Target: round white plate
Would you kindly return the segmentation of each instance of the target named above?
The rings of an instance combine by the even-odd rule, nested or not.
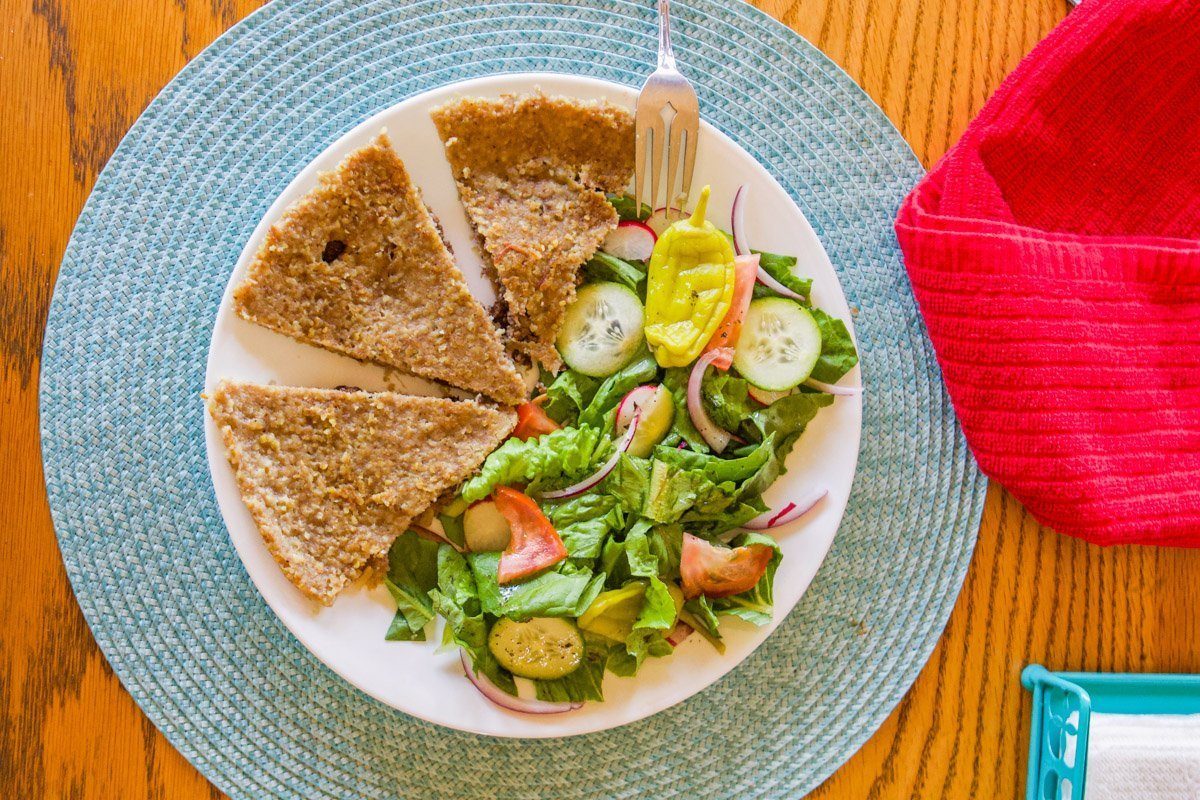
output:
[[[861,399],[841,398],[818,415],[787,460],[788,472],[766,493],[766,502],[776,505],[817,485],[829,487],[829,497],[801,522],[777,531],[784,557],[775,580],[775,616],[771,625],[759,628],[730,617],[722,621],[728,651],[720,656],[699,635],[688,638],[670,657],[648,660],[635,678],[605,677],[605,700],[562,715],[532,716],[505,711],[485,700],[465,679],[456,653],[438,651],[441,621],[432,622],[427,642],[389,642],[383,638],[396,608],[384,588],[351,587],[328,609],[311,602],[288,582],[267,550],[240,496],[214,423],[205,416],[206,447],[216,497],[231,538],[252,580],[275,613],[309,650],[350,683],[389,706],[437,724],[493,736],[542,737],[574,735],[623,725],[661,711],[704,689],[743,661],[772,631],[803,595],[830,547],[847,502],[857,460],[861,426]],[[395,389],[418,394],[443,394],[435,385],[302,344],[238,318],[230,298],[266,232],[287,206],[314,186],[319,172],[333,169],[342,158],[386,128],[397,151],[442,226],[471,289],[486,307],[495,298],[474,248],[474,241],[429,111],[438,104],[458,95],[491,96],[540,88],[545,92],[589,99],[602,97],[634,108],[635,90],[595,79],[556,74],[512,74],[465,81],[415,96],[373,116],[333,143],[292,181],[257,226],[231,275],[214,324],[205,380],[206,391],[224,378],[300,386],[356,385],[370,390]],[[772,177],[731,139],[703,122],[693,189],[712,184],[709,217],[720,225],[727,219],[733,194],[739,184],[748,183],[747,236],[756,248],[799,256],[799,271],[814,278],[813,303],[851,324],[850,311],[825,251],[802,213]],[[859,381],[857,369],[844,383]]]

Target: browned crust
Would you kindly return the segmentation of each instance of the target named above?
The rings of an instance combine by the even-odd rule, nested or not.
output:
[[[374,142],[348,155],[335,171],[322,176],[318,186],[294,204],[271,229],[234,296],[235,308],[241,317],[307,343],[390,366],[488,396],[505,404],[517,404],[527,398],[525,386],[485,310],[472,296],[420,195],[383,133]],[[340,251],[330,242],[344,243]]]
[[[357,391],[270,386],[223,381],[209,397],[208,408],[221,433],[242,496],[270,552],[289,580],[310,598],[325,605],[385,554],[395,538],[441,494],[469,476],[515,427],[515,414],[476,402]]]
[[[555,371],[561,364],[554,342],[574,293],[580,269],[619,219],[602,192],[624,190],[632,176],[633,124],[629,111],[611,104],[537,95],[506,95],[499,99],[461,98],[431,112],[446,148],[464,206],[482,244],[481,252],[500,285],[498,293],[506,304],[509,347]]]

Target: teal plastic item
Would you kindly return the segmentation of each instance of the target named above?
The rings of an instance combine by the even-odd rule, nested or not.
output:
[[[1033,696],[1026,800],[1083,800],[1086,795],[1086,767],[1091,716],[1093,712],[1113,714],[1200,714],[1200,675],[1164,674],[1121,674],[1052,672],[1039,665],[1028,665],[1022,673],[1022,684]]]

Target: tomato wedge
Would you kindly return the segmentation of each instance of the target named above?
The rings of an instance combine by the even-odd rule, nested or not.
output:
[[[560,426],[545,413],[539,405],[532,402],[525,402],[517,407],[518,422],[512,436],[523,441],[532,438],[557,430]]]
[[[733,349],[737,344],[745,317],[752,298],[760,259],[759,253],[736,257],[734,262],[735,280],[732,303],[723,320],[706,346],[704,352],[725,348],[727,352],[723,352],[711,362],[717,369],[728,370],[732,363]]]
[[[499,563],[497,579],[499,584],[505,584],[528,576],[554,565],[567,557],[567,550],[554,526],[542,512],[535,501],[523,493],[509,487],[500,486],[494,490],[492,499],[511,526],[511,536],[508,547],[502,552]]]
[[[731,596],[752,589],[764,575],[773,556],[774,550],[766,544],[754,544],[733,548],[714,545],[701,538],[684,533],[681,555],[681,573],[683,594],[686,598],[692,599],[702,595],[713,599]]]

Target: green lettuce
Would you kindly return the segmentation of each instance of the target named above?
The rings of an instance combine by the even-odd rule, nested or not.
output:
[[[567,368],[558,375],[546,390],[547,400],[543,409],[552,419],[561,424],[574,424],[579,415],[592,399],[600,385],[599,380]]]
[[[635,197],[622,194],[608,194],[607,199],[616,211],[621,221],[644,221],[653,213],[650,206],[644,203],[639,206]]]
[[[690,373],[690,368],[681,367],[666,369],[662,382],[671,393],[676,409],[672,425],[672,433],[687,443],[692,450],[703,453],[709,452],[710,448],[692,422],[687,407],[687,386]]]
[[[591,465],[600,439],[600,431],[589,426],[563,428],[527,441],[510,438],[488,456],[478,474],[466,482],[462,491],[462,499],[469,503],[485,498],[499,485],[524,484],[555,479],[565,475],[569,477],[581,476]]]
[[[644,346],[630,363],[606,379],[601,385],[586,408],[579,416],[579,424],[601,428],[606,414],[614,409],[622,398],[631,390],[642,384],[654,381],[659,367],[653,357]]]
[[[625,286],[644,298],[644,283],[647,277],[647,266],[642,262],[624,260],[598,250],[583,267],[584,279],[588,282],[612,282]]]
[[[605,540],[609,533],[623,524],[623,515],[618,509],[618,499],[610,494],[590,493],[558,503],[545,505],[543,509],[559,534],[571,558],[593,559],[599,557]]]
[[[769,435],[767,439],[750,447],[746,455],[733,458],[723,458],[689,450],[659,446],[655,448],[654,459],[684,470],[699,470],[715,483],[731,482],[740,483],[755,476],[766,464],[775,459],[775,435]]]
[[[642,513],[645,518],[660,523],[671,523],[679,521],[685,517],[709,519],[727,509],[738,500],[737,486],[731,482],[714,483],[702,470],[686,470],[678,469],[663,461],[655,460],[652,463],[648,493]]]
[[[760,407],[751,400],[748,394],[749,384],[743,379],[737,378],[726,372],[711,371],[702,382],[701,393],[705,407],[714,423],[728,431],[738,431],[743,421],[755,410]]]
[[[538,699],[553,702],[578,702],[591,700],[603,701],[602,685],[605,668],[609,653],[614,648],[613,644],[603,637],[584,633],[584,651],[582,663],[576,670],[561,678],[550,680],[533,680]]]
[[[857,351],[844,322],[817,308],[809,309],[818,325],[822,340],[822,352],[810,376],[820,382],[835,383],[858,363]]]
[[[701,596],[694,599],[686,601],[680,615],[682,620],[688,624],[699,634],[709,642],[721,655],[726,651],[719,628],[719,620],[708,598]]]
[[[794,271],[797,261],[796,257],[755,251],[760,253],[760,265],[763,270],[790,290],[807,298],[811,292],[813,279],[797,276]],[[778,297],[778,293],[761,283],[755,283],[753,294],[753,298],[772,297]]]
[[[595,590],[591,570],[565,572],[569,565],[560,565],[556,568],[520,582],[500,587],[496,581],[500,553],[471,553],[468,558],[482,608],[488,615],[508,617],[515,620],[524,620],[534,617],[574,617],[586,591]]]
[[[426,641],[425,628],[436,612],[428,593],[437,586],[438,572],[437,564],[439,545],[410,531],[397,538],[389,551],[389,571],[383,582],[397,605],[397,611],[385,635],[386,640],[399,641]]]
[[[646,459],[622,454],[613,470],[604,480],[600,487],[600,491],[617,500],[624,511],[637,514],[643,506],[649,482],[650,462]]]

